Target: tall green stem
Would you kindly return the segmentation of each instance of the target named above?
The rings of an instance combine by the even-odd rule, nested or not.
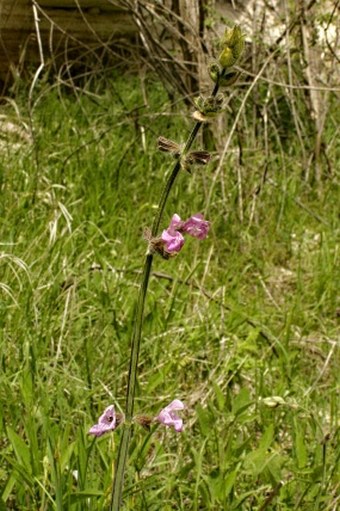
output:
[[[135,324],[132,336],[131,343],[130,362],[126,397],[125,414],[125,421],[122,427],[123,429],[119,445],[112,492],[111,505],[110,507],[111,511],[119,511],[121,507],[122,494],[124,481],[124,476],[129,444],[131,434],[134,405],[135,392],[137,383],[137,372],[144,312],[146,297],[153,259],[153,255],[149,253],[146,256],[143,270],[141,286],[139,292],[136,309]],[[158,231],[169,194],[182,165],[179,159],[175,164],[162,192],[157,210],[152,227],[152,237],[157,236]],[[197,122],[194,126],[190,134],[182,152],[181,157],[185,156],[190,149],[200,129],[202,122]],[[212,93],[214,97],[218,90],[218,83],[216,83]]]

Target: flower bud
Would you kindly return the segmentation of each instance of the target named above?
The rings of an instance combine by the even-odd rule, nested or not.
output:
[[[209,69],[209,73],[210,77],[214,83],[217,83],[218,79],[219,80],[221,69],[218,63],[216,62],[214,62],[210,64]]]
[[[280,396],[270,396],[272,397],[263,398],[262,401],[264,405],[270,408],[275,408],[281,405],[285,405],[286,403],[286,401]]]
[[[239,41],[244,39],[243,38],[242,33],[240,28],[237,24],[231,29],[226,29],[221,41],[222,48],[223,47],[228,47],[232,48],[236,46],[235,45],[239,44]]]
[[[223,68],[231,67],[238,61],[242,54],[244,49],[244,39],[241,30],[239,26],[236,26],[232,29],[227,29],[221,41],[222,50],[218,60],[220,64]]]
[[[228,47],[224,48],[219,57],[219,61],[220,65],[224,68],[231,67],[236,63],[238,59],[234,55],[232,49]]]

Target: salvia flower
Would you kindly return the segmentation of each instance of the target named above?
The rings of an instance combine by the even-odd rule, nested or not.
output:
[[[172,253],[178,253],[183,246],[185,241],[183,235],[179,231],[183,225],[183,221],[181,219],[178,214],[174,214],[171,220],[170,224],[168,228],[162,232],[161,238],[165,245],[166,251],[171,254]]]
[[[114,405],[111,405],[106,408],[104,412],[99,418],[98,423],[91,427],[88,433],[99,437],[106,433],[115,429],[116,425],[116,415]]]
[[[175,412],[179,410],[184,410],[185,406],[181,400],[175,399],[167,406],[161,410],[159,414],[156,418],[157,421],[164,425],[168,427],[174,427],[175,431],[179,432],[183,432],[183,420]]]
[[[181,249],[183,246],[185,241],[183,236],[180,232],[175,230],[171,231],[170,227],[162,232],[161,238],[164,243],[167,252],[171,254],[174,253],[178,253]]]
[[[174,214],[168,228],[162,232],[161,239],[164,244],[166,252],[170,254],[178,253],[184,245],[185,240],[182,233],[184,233],[201,240],[205,239],[209,231],[210,226],[210,222],[205,220],[202,214],[197,213],[185,221],[182,221],[178,214]]]
[[[191,236],[201,240],[206,238],[210,228],[210,222],[204,220],[203,214],[197,213],[189,218],[182,226],[182,230]]]

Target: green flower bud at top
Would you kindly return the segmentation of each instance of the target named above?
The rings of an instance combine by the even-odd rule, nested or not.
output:
[[[223,47],[228,47],[232,48],[240,42],[238,41],[243,40],[243,38],[242,33],[240,27],[237,25],[230,29],[226,29],[223,38],[222,36],[221,45]]]
[[[223,68],[231,67],[238,61],[242,54],[244,49],[244,39],[241,30],[239,26],[236,26],[232,29],[227,29],[221,41],[221,45],[222,49],[221,53],[219,57],[219,62]]]
[[[238,59],[233,55],[233,51],[230,48],[226,47],[228,48],[224,48],[219,57],[219,62],[223,68],[231,67],[236,63]]]

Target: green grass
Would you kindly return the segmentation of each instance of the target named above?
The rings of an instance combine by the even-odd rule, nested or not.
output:
[[[338,194],[334,173],[313,186],[303,178],[298,144],[293,134],[285,150],[274,137],[270,142],[269,179],[257,196],[253,192],[260,183],[264,164],[262,139],[243,138],[243,163],[240,167],[234,152],[228,154],[218,175],[216,157],[207,169],[180,175],[166,212],[167,221],[175,211],[183,217],[202,210],[212,222],[212,231],[207,241],[188,240],[180,255],[168,261],[156,259],[148,297],[141,354],[137,412],[156,415],[162,406],[176,397],[186,402],[185,431],[180,435],[160,427],[150,434],[136,426],[132,443],[125,490],[126,510],[141,510],[335,510],[339,504],[340,473],[339,352],[337,288],[339,283]],[[35,139],[7,132],[1,137],[0,268],[1,371],[0,376],[0,509],[93,511],[105,509],[110,495],[113,461],[120,431],[95,441],[86,432],[107,405],[124,406],[133,311],[146,244],[142,235],[144,227],[150,226],[169,161],[155,149],[158,134],[183,142],[193,122],[169,106],[159,83],[149,79],[146,107],[137,79],[125,76],[114,81],[120,97],[108,88],[94,95],[68,93],[43,85],[37,93],[30,117],[25,90],[0,108],[5,118],[29,133],[30,119]],[[330,121],[324,135],[332,139],[335,128]],[[328,157],[335,167],[335,147],[332,143]],[[277,407],[269,397],[282,397]]]

